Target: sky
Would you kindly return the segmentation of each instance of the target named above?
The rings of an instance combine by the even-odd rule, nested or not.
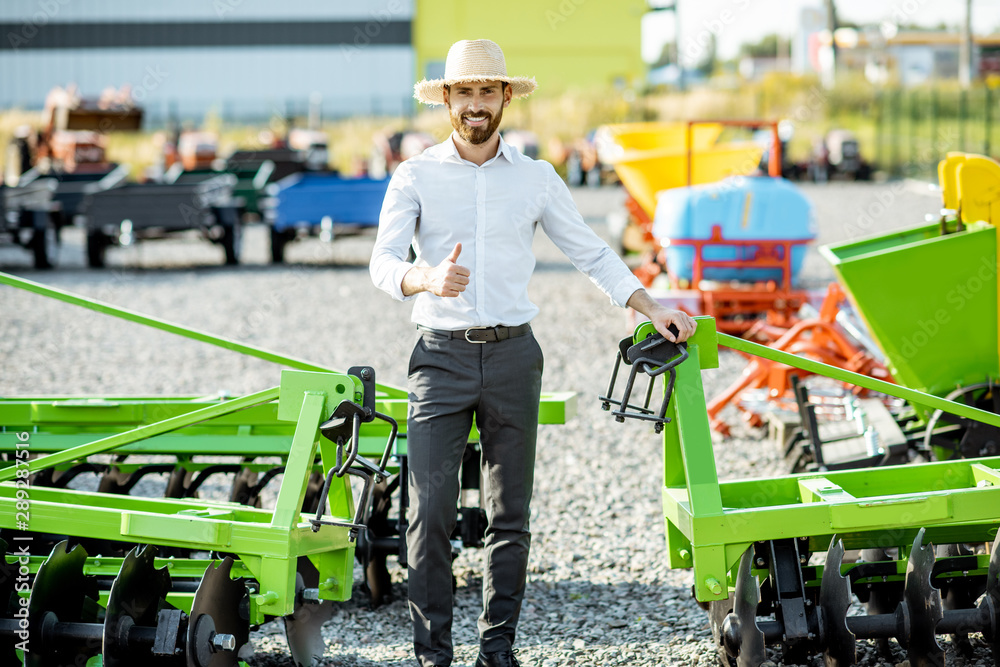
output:
[[[772,32],[787,37],[794,35],[802,7],[823,7],[822,0],[677,0],[680,19],[682,55],[688,45],[690,54],[701,53],[693,45],[700,36],[704,41],[708,31],[716,33],[719,57],[725,59],[736,57],[741,43],[758,41],[764,35]],[[887,21],[911,23],[932,26],[942,22],[958,25],[964,18],[965,0],[835,0],[839,20],[863,24]],[[649,62],[659,55],[664,41],[673,41],[673,17],[670,11],[648,13],[643,20],[643,57]],[[1000,0],[972,0],[973,33],[982,34],[1000,31]]]

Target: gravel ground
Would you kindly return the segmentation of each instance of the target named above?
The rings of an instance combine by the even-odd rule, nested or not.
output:
[[[530,290],[543,313],[532,323],[546,356],[543,389],[579,391],[579,414],[567,425],[541,426],[532,521],[534,539],[527,590],[517,644],[524,665],[694,665],[714,662],[707,618],[690,597],[691,572],[666,568],[660,495],[661,442],[648,426],[616,423],[598,408],[596,395],[605,389],[617,341],[630,331],[624,313],[613,307],[540,233],[536,243],[538,266]],[[244,239],[244,266],[222,267],[220,247],[178,240],[109,251],[109,270],[86,270],[81,233],[68,230],[57,271],[33,272],[27,254],[15,248],[0,248],[0,270],[186,325],[338,368],[365,363],[376,367],[379,381],[404,386],[407,359],[415,334],[409,322],[409,305],[394,302],[371,286],[366,269],[372,238],[345,238],[327,246],[313,240],[290,247],[288,266],[267,265],[267,237],[262,227],[248,227]],[[243,394],[278,384],[277,366],[0,286],[0,395],[103,394]],[[816,203],[821,244],[916,224],[939,203],[922,183],[887,184],[836,183],[802,188]],[[396,602],[369,612],[359,590],[353,602],[339,606],[325,629],[329,644],[324,665],[412,665],[403,572],[392,570]],[[455,619],[456,666],[473,665],[477,648],[475,621],[480,609],[481,552],[467,549],[454,564],[458,582]],[[735,428],[733,437],[713,442],[721,478],[774,475],[783,471],[776,448],[759,433]],[[603,234],[605,215],[621,205],[621,189],[574,191],[583,215]],[[291,665],[280,624],[268,624],[253,636],[262,665]],[[721,369],[704,374],[710,396],[730,383],[743,369],[739,356],[723,351]],[[808,286],[821,287],[833,277],[830,269],[813,249],[803,274]],[[866,648],[862,665],[882,664]]]

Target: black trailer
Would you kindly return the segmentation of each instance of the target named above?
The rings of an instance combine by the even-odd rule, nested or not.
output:
[[[11,187],[0,185],[0,242],[18,245],[32,252],[35,269],[50,269],[55,265],[59,246],[59,231],[58,224],[59,208],[57,203],[53,201],[53,194],[57,185],[54,179],[41,179],[28,184]]]
[[[129,173],[129,165],[109,163],[100,170],[65,172],[55,170],[43,173],[33,168],[22,174],[19,181],[19,185],[29,185],[37,180],[50,179],[57,183],[51,199],[58,204],[58,209],[55,213],[57,227],[60,231],[64,227],[73,224],[75,217],[81,212],[80,208],[87,194],[116,187],[124,183]]]
[[[103,191],[87,194],[81,206],[81,221],[86,230],[88,265],[95,268],[104,267],[106,248],[113,246],[128,246],[139,241],[168,238],[191,231],[198,231],[205,239],[223,246],[226,264],[234,265],[239,262],[241,239],[241,201],[232,195],[236,179],[232,174],[206,175],[189,175],[172,183],[130,183]]]

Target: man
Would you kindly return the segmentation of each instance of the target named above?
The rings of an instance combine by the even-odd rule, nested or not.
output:
[[[370,268],[374,284],[399,300],[415,299],[412,317],[421,333],[409,362],[408,452],[410,501],[407,546],[409,603],[416,655],[422,667],[445,667],[452,663],[452,589],[450,536],[455,526],[459,491],[458,471],[474,419],[480,432],[481,474],[488,525],[485,537],[484,608],[479,620],[480,646],[476,667],[520,667],[512,649],[525,586],[530,536],[528,526],[543,358],[528,325],[539,309],[527,299],[527,286],[535,264],[531,246],[536,225],[619,306],[627,305],[646,315],[666,338],[676,340],[667,327],[675,324],[683,341],[695,331],[695,322],[683,312],[667,309],[652,299],[624,264],[581,219],[568,190],[549,163],[523,157],[497,134],[502,114],[513,98],[527,96],[537,87],[534,79],[508,76],[501,47],[488,40],[463,40],[450,47],[444,78],[416,83],[414,96],[423,103],[447,105],[454,132],[446,141],[401,164],[394,174],[385,197]],[[416,262],[405,261],[412,242]]]

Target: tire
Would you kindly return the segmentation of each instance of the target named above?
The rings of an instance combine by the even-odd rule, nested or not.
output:
[[[969,418],[955,416],[936,410],[928,420],[924,436],[924,449],[936,460],[950,460],[960,458],[975,458],[995,456],[1000,452],[1000,429]],[[994,413],[1000,412],[1000,393],[991,381],[959,387],[946,395],[947,399]]]
[[[271,259],[273,264],[280,264],[284,262],[284,251],[287,244],[291,239],[291,234],[287,231],[280,231],[276,230],[272,227],[270,232],[271,242]]]
[[[98,230],[88,230],[87,235],[87,263],[90,268],[103,268],[105,265],[105,258],[106,250],[111,244],[111,239],[105,234]]]
[[[34,259],[34,268],[39,269],[50,269],[54,267],[58,256],[59,246],[58,230],[55,224],[48,220],[48,216],[45,216],[40,223],[36,225],[31,241],[31,247]]]
[[[235,265],[239,264],[241,254],[242,238],[242,224],[238,220],[224,226],[223,236],[221,241],[225,254],[225,261],[226,265]]]

